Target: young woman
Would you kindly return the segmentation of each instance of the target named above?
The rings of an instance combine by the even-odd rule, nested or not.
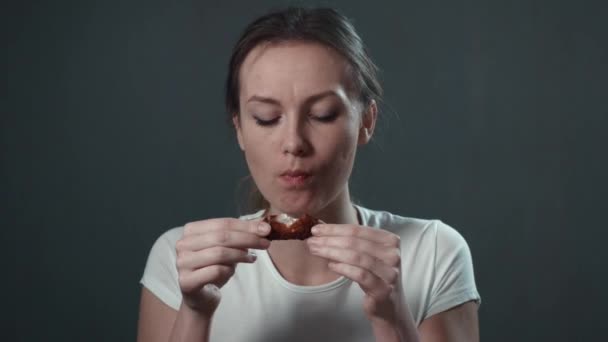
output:
[[[440,221],[408,218],[355,205],[351,202],[348,184],[358,146],[368,143],[374,131],[381,92],[374,65],[349,20],[332,9],[292,8],[261,17],[249,25],[234,49],[229,68],[226,92],[227,109],[235,128],[238,142],[264,204],[258,212],[239,218],[216,218],[192,222],[164,233],[152,248],[144,274],[138,332],[138,341],[425,341],[478,341],[477,309],[480,298],[475,285],[471,256],[466,242],[455,230]],[[268,241],[270,227],[260,219],[265,215],[280,213],[296,216],[307,214],[324,221],[313,228],[313,237],[306,240]]]

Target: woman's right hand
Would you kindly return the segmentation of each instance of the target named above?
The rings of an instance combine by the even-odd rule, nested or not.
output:
[[[247,221],[231,218],[221,218],[192,222],[185,225],[182,238],[176,242],[177,264],[179,282],[184,304],[195,312],[211,317],[219,304],[221,298],[219,290],[230,278],[234,274],[237,264],[241,262],[250,263],[256,261],[256,256],[248,253],[248,249],[267,249],[270,245],[270,241],[265,238],[270,232],[270,226],[260,220]]]

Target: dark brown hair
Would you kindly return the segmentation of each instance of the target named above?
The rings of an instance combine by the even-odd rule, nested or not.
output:
[[[358,95],[361,102],[366,105],[373,101],[380,102],[382,95],[382,88],[378,79],[378,69],[371,59],[361,39],[348,18],[331,8],[312,8],[290,7],[283,10],[272,12],[256,19],[247,26],[233,49],[229,65],[225,88],[225,103],[228,116],[231,123],[233,116],[238,115],[240,111],[239,100],[240,84],[239,79],[240,69],[249,52],[262,43],[278,43],[292,41],[301,41],[316,42],[334,49],[348,61],[352,75],[354,89]],[[250,210],[267,208],[268,204],[251,181],[252,191],[250,195]]]

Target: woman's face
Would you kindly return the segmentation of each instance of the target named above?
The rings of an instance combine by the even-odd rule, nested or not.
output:
[[[251,175],[262,194],[269,201],[272,211],[296,215],[317,213],[348,195],[348,181],[353,165],[357,146],[368,142],[374,127],[376,115],[375,102],[364,109],[351,90],[352,85],[347,62],[335,51],[320,44],[304,42],[290,42],[277,44],[264,44],[253,49],[246,58],[240,70],[240,114],[233,117],[239,144],[244,153]]]

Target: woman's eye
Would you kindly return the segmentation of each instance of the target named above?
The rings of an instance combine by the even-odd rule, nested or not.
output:
[[[338,116],[338,112],[330,112],[332,113],[321,115],[313,115],[312,117],[316,120],[322,122],[330,122],[334,121],[337,117]]]
[[[272,119],[267,120],[261,119],[257,117],[254,116],[254,119],[257,125],[262,126],[269,126],[273,125],[277,123],[280,117],[276,117]]]

